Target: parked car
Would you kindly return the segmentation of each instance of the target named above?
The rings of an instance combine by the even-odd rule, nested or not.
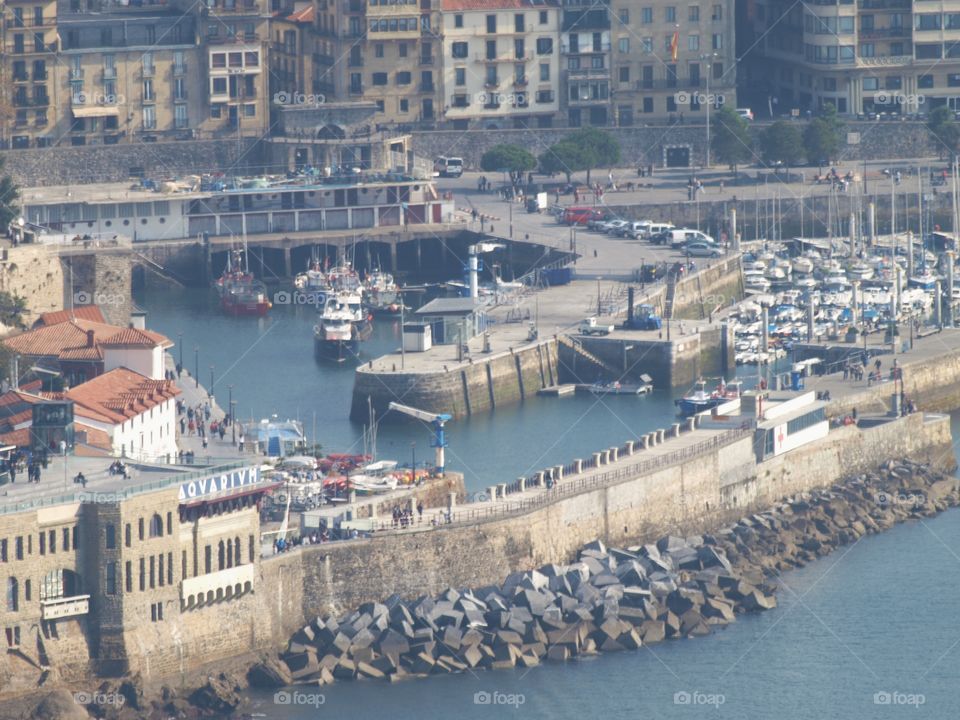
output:
[[[646,230],[650,225],[650,221],[645,220],[643,221],[633,221],[629,222],[618,230],[618,236],[626,238],[629,237],[636,239],[644,234]]]
[[[618,234],[620,228],[625,227],[629,222],[625,220],[615,220],[608,223],[605,227],[605,232],[610,235],[614,235]]]
[[[700,241],[688,243],[683,250],[688,255],[694,257],[719,257],[723,254],[721,249],[714,244]]]
[[[704,242],[716,244],[713,238],[695,229],[681,228],[675,228],[666,232],[667,238],[671,248],[676,249],[680,248],[691,242]]]
[[[588,221],[586,224],[587,229],[592,230],[600,230],[602,226],[611,221],[612,218],[610,213],[606,211],[596,211],[596,216]]]
[[[651,240],[656,236],[667,231],[671,230],[675,227],[669,223],[651,223],[643,235],[639,236]],[[632,236],[636,240],[636,236]]]
[[[564,212],[562,220],[565,225],[585,225],[591,220],[598,218],[600,212],[591,207],[568,207]]]
[[[754,115],[753,111],[749,108],[737,108],[735,111],[739,116],[748,121],[754,121]]]

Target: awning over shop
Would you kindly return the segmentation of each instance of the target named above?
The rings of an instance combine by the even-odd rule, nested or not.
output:
[[[90,106],[73,106],[72,111],[75,117],[79,118],[100,117],[115,117],[119,115],[119,108],[116,106],[110,106],[92,105]]]

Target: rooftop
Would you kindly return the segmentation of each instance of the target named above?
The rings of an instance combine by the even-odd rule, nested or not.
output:
[[[170,380],[153,380],[126,368],[117,368],[66,391],[63,395],[76,404],[76,415],[111,423],[121,423],[132,417],[147,411],[180,394],[179,388]]]
[[[457,314],[468,314],[477,310],[480,306],[476,299],[470,298],[436,298],[426,304],[415,312],[416,315]]]
[[[55,357],[61,360],[92,361],[104,359],[100,348],[113,346],[172,347],[173,343],[164,336],[154,332],[116,326],[90,320],[76,318],[51,325],[44,325],[3,340],[5,347],[19,354],[30,357]]]
[[[92,321],[97,323],[108,324],[98,305],[83,305],[74,308],[58,311],[42,313],[37,324],[45,326],[51,326],[74,319],[80,319]]]

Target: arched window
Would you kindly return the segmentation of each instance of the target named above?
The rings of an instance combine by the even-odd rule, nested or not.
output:
[[[114,524],[107,524],[105,527],[105,545],[106,549],[116,549],[116,532]]]
[[[8,577],[7,586],[7,612],[15,612],[19,610],[19,585],[18,580],[14,577]]]
[[[163,522],[161,516],[158,514],[154,514],[150,521],[149,532],[149,537],[153,538],[158,537],[162,537],[163,533]]]
[[[240,538],[236,537],[234,541],[234,565],[238,567],[241,563],[241,549]]]
[[[225,548],[223,540],[220,540],[218,548],[218,570],[224,570],[226,566]]]

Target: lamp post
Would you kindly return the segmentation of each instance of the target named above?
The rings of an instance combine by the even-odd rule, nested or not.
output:
[[[702,61],[708,61],[706,76],[706,92],[707,98],[706,121],[706,134],[705,169],[709,169],[711,162],[710,150],[711,140],[710,115],[710,110],[712,102],[710,95],[710,77],[712,73],[712,58],[716,57],[717,53],[703,54],[698,57]]]
[[[215,366],[211,364],[210,367],[210,387],[208,391],[208,396],[211,397],[214,395],[214,386],[215,382],[214,373],[214,368]]]
[[[232,416],[233,402],[232,395],[232,391],[233,385],[229,383],[228,388],[228,416],[231,426],[233,420]]]
[[[199,346],[195,344],[195,387],[199,389]]]
[[[231,400],[230,403],[230,421],[232,440],[233,445],[236,446],[235,413],[235,401]]]
[[[179,361],[178,365],[182,371],[183,365],[183,334],[181,331],[178,335],[179,357]]]
[[[414,440],[411,444],[411,454],[413,478],[415,482],[416,476],[415,477],[416,466],[416,443]]]

